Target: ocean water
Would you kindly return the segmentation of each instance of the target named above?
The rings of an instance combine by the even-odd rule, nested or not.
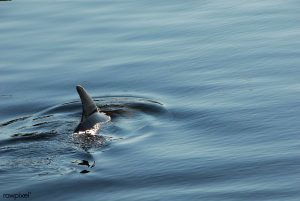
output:
[[[0,1],[0,200],[26,200],[116,200],[129,201],[154,200],[259,201],[300,201],[300,25],[300,4],[297,0],[231,1],[220,0],[214,1],[199,0],[131,1],[127,0],[91,1],[38,1],[34,0],[22,1]],[[79,84],[84,86],[94,99],[100,109],[112,117],[112,121],[104,125],[99,134],[105,143],[97,139],[74,140],[73,132],[81,118],[81,104],[74,86]]]

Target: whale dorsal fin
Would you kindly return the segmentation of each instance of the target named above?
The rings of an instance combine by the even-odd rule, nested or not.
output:
[[[87,119],[93,113],[98,111],[97,107],[95,103],[82,86],[78,85],[77,84],[76,88],[81,100],[82,106],[82,116],[81,121],[83,121]]]

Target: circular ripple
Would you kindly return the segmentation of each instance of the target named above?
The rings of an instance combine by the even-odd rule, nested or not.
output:
[[[77,169],[71,161],[93,159],[91,152],[98,151],[107,150],[111,144],[120,141],[137,142],[132,139],[141,139],[150,133],[154,124],[159,121],[160,116],[167,114],[167,112],[161,103],[143,97],[125,96],[105,96],[101,97],[96,97],[95,101],[100,110],[110,116],[112,121],[103,125],[98,136],[74,136],[73,132],[80,120],[81,116],[81,103],[78,101],[73,101],[48,108],[38,113],[29,116],[19,117],[6,122],[0,123],[2,134],[0,137],[0,158],[6,159],[1,161],[0,165],[3,171],[7,170],[13,167],[23,168],[27,171],[36,171],[38,176],[52,174],[66,174]]]

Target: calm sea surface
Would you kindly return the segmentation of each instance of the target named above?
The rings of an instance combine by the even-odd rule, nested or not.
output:
[[[169,201],[225,201],[229,200],[244,201],[300,201],[300,2],[296,0],[247,0],[217,1],[196,0],[184,1],[179,0],[149,1],[110,0],[104,1],[22,1],[0,1],[0,200],[14,200],[13,194],[26,196],[15,200],[68,200],[72,201],[93,200],[151,201],[156,200]],[[105,143],[92,139],[74,139],[73,132],[81,118],[81,104],[74,86],[79,84],[83,85],[95,100],[100,109],[112,117],[112,121],[104,125],[99,134],[105,138]]]

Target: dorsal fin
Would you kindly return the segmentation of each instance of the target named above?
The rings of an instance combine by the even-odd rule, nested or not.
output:
[[[76,88],[81,100],[82,106],[82,116],[81,121],[83,121],[89,117],[93,113],[98,111],[95,103],[82,86],[78,85],[77,84]]]

